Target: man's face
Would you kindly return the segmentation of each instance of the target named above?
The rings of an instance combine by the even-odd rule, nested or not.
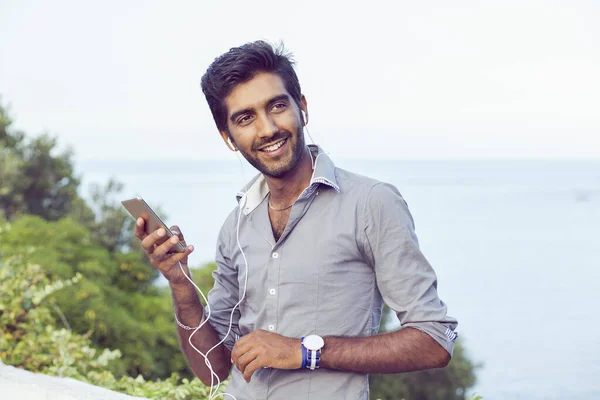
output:
[[[228,125],[229,132],[234,143],[248,162],[265,175],[278,178],[282,178],[299,164],[305,144],[299,107],[286,90],[283,80],[277,74],[267,73],[260,73],[246,83],[237,85],[225,99],[227,109]],[[221,132],[223,139],[227,140],[227,132]],[[302,97],[302,108],[306,107],[306,100]]]

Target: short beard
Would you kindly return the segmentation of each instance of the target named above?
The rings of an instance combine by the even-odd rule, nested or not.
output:
[[[246,160],[255,168],[264,175],[274,178],[282,178],[297,167],[301,161],[305,145],[304,135],[302,126],[300,127],[295,136],[296,140],[295,146],[292,150],[292,158],[287,163],[283,164],[276,163],[274,167],[270,167],[261,162],[258,157],[254,157],[250,154],[246,153],[240,149],[240,151]],[[253,146],[253,151],[261,151],[257,149],[266,144],[278,141],[287,137],[287,144],[292,145],[292,140],[294,136],[284,131],[280,131],[274,135],[265,143],[260,143]]]

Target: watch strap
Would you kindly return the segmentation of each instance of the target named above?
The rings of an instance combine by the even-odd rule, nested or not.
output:
[[[302,364],[301,368],[303,369],[307,367],[307,350],[303,343],[304,339],[304,337],[302,337],[301,340],[302,358]]]

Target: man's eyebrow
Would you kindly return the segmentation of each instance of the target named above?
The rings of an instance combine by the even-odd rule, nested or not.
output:
[[[290,96],[287,94],[281,94],[270,99],[267,103],[269,105],[270,105],[276,102],[284,100],[289,102],[290,100]]]
[[[230,121],[235,124],[235,120],[240,116],[247,113],[251,113],[255,110],[252,108],[247,108],[240,110],[233,113],[230,117]],[[270,105],[276,102],[284,100],[289,102],[291,97],[287,94],[282,94],[273,97],[267,101],[266,105]]]

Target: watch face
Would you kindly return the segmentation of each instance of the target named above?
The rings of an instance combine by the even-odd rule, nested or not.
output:
[[[324,341],[320,336],[316,335],[310,335],[306,337],[305,336],[303,343],[306,348],[310,350],[317,350],[321,349],[324,345]]]

